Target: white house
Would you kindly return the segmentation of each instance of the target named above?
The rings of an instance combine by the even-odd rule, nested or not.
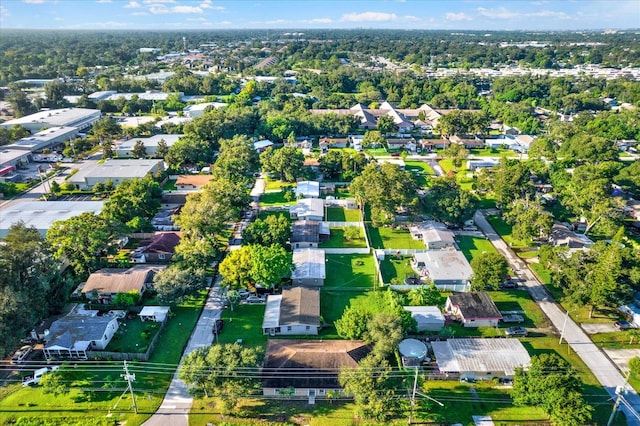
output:
[[[455,249],[456,246],[453,232],[447,228],[444,224],[432,221],[425,221],[427,222],[418,223],[410,225],[409,230],[413,238],[419,240],[423,241],[427,250]]]
[[[297,286],[298,287],[284,288],[281,295],[269,295],[267,301],[262,328],[263,328],[263,334],[276,335],[317,335],[320,327],[320,294],[319,289],[307,287]]]
[[[87,352],[91,350],[104,350],[111,340],[118,328],[118,321],[116,317],[92,316],[70,314],[52,323],[49,332],[45,338],[44,355],[47,360],[56,359],[87,359]]]
[[[461,322],[464,327],[475,327],[488,326],[497,327],[502,316],[497,307],[490,297],[487,292],[471,292],[469,293],[452,293],[447,299],[445,306],[445,311],[454,316]]]
[[[325,252],[321,249],[308,248],[304,249],[295,249],[293,252],[293,263],[295,267],[291,275],[293,285],[312,286],[322,286],[326,277]]]
[[[268,140],[261,140],[253,143],[254,149],[258,152],[262,152],[266,150],[268,148],[274,145],[272,141]]]
[[[200,103],[189,105],[183,109],[184,115],[190,118],[194,119],[202,116],[207,109],[218,109],[227,106],[227,103],[219,102],[206,102],[204,103]]]
[[[290,219],[322,221],[324,218],[324,201],[319,198],[305,198],[298,200],[297,204],[296,204],[289,207]]]
[[[470,287],[470,281],[473,271],[469,263],[462,253],[458,251],[448,250],[430,250],[428,251],[414,254],[411,263],[412,267],[419,276],[432,280],[438,289],[452,291],[468,291]]]
[[[164,322],[170,311],[170,306],[144,306],[140,313],[138,315],[142,321]]]
[[[295,193],[297,198],[303,197],[304,198],[319,198],[320,194],[320,183],[316,181],[299,181],[296,186]]]

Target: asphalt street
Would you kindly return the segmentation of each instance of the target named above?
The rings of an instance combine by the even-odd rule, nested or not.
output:
[[[485,234],[489,240],[500,253],[504,255],[513,270],[524,284],[532,297],[556,328],[560,332],[573,351],[579,356],[610,395],[614,398],[616,397],[616,388],[625,384],[625,378],[612,361],[594,344],[583,330],[562,310],[522,259],[518,258],[491,226],[479,210],[474,217],[476,224]],[[624,398],[629,407],[623,403],[621,407],[625,414],[628,426],[640,426],[640,396],[628,385]]]

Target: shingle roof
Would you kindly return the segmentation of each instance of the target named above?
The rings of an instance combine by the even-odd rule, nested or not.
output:
[[[283,289],[282,294],[282,299],[280,305],[280,312],[279,325],[283,326],[299,324],[320,326],[320,294],[319,289],[298,286],[288,289]]]
[[[262,386],[269,388],[285,388],[291,386],[298,388],[304,388],[339,389],[338,376],[341,367],[348,367],[355,368],[360,360],[370,353],[370,348],[364,341],[338,340],[297,340],[276,339],[268,341],[262,375],[263,379]]]
[[[93,340],[101,340],[109,323],[116,319],[113,317],[95,317],[76,315],[68,315],[54,322],[53,322],[46,337],[47,342],[46,347],[59,346],[63,348],[74,348],[75,342],[89,342]],[[85,347],[80,347],[77,349],[85,349]]]
[[[175,247],[180,243],[180,237],[177,233],[173,232],[167,232],[165,233],[155,234],[149,244],[144,248],[143,253],[152,253],[173,254],[175,251]]]
[[[490,297],[487,292],[471,292],[467,293],[453,293],[448,298],[451,304],[457,306],[463,318],[502,318],[502,315]]]
[[[106,268],[102,269],[91,274],[87,280],[82,290],[82,293],[88,293],[92,291],[111,293],[122,293],[134,290],[140,291],[145,283],[150,283],[156,271],[164,268],[156,266],[139,265],[128,269]]]

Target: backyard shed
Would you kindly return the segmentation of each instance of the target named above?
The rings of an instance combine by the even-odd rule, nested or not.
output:
[[[416,320],[417,326],[417,331],[421,332],[424,331],[431,331],[438,332],[445,326],[445,319],[439,308],[436,306],[405,306],[404,310],[411,312],[412,317]]]
[[[165,321],[171,307],[165,306],[144,306],[140,313],[138,315],[142,321],[146,321],[161,322]]]

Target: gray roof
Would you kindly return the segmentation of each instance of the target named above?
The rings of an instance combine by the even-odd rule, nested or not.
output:
[[[483,318],[488,319],[502,318],[502,315],[490,297],[487,292],[470,292],[468,293],[452,293],[448,298],[450,304],[456,306],[463,318],[468,319],[474,318],[475,319]]]
[[[451,230],[447,229],[445,225],[438,222],[428,221],[426,222],[414,224],[409,228],[412,235],[421,235],[422,239],[425,243],[438,242],[445,242],[453,245],[455,241],[453,232]]]
[[[282,300],[280,304],[280,317],[279,322],[280,326],[294,325],[298,324],[313,325],[320,326],[320,293],[319,289],[298,286],[288,289],[283,289],[282,294]]]
[[[117,321],[116,317],[72,315],[68,315],[54,322],[53,322],[46,337],[46,347],[49,348],[55,346],[72,349],[75,348],[76,343],[82,343],[82,345],[75,349],[86,349],[85,342],[90,342],[93,340],[102,340],[106,329],[111,321]]]
[[[325,258],[325,254],[324,250],[320,249],[306,248],[308,249],[297,249],[293,251],[293,261],[295,268],[292,274],[292,279],[317,278],[326,278]]]
[[[306,220],[300,220],[292,223],[292,232],[291,243],[309,242],[314,243],[318,243],[320,240],[319,236],[320,230],[320,223],[316,221]]]
[[[407,311],[411,312],[412,316],[418,324],[422,323],[423,324],[441,323],[443,324],[445,320],[444,316],[440,310],[437,306],[404,306],[403,309]]]
[[[430,342],[440,371],[445,372],[457,372],[461,373],[468,372],[504,372],[508,375],[513,375],[515,368],[526,366],[530,363],[530,357],[527,351],[518,339],[505,339],[461,338],[438,342]]]
[[[62,109],[45,110],[26,116],[1,123],[0,126],[7,128],[9,128],[15,125],[24,125],[34,123],[39,123],[46,126],[73,126],[77,123],[87,119],[93,116],[100,116],[101,114],[100,110],[80,108],[66,108]]]

